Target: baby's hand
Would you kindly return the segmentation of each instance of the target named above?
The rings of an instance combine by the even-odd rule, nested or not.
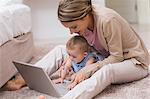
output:
[[[63,66],[61,66],[59,72],[60,78],[56,79],[55,79],[52,81],[56,84],[60,83],[64,83],[64,80],[67,74],[67,71],[65,67]]]
[[[57,79],[52,80],[55,84],[62,83],[63,83],[63,80],[65,79],[59,78]]]
[[[65,66],[61,69],[60,73],[60,77],[62,78],[63,81],[69,73],[68,67],[67,69]]]

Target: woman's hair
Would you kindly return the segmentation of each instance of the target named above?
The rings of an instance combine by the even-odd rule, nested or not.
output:
[[[91,12],[92,11],[91,0],[60,0],[58,8],[58,19],[62,22],[69,22],[74,21],[80,19],[81,19]]]
[[[80,36],[74,36],[70,39],[69,39],[66,45],[66,48],[70,50],[74,50],[76,47],[77,46],[78,46],[80,51],[83,52],[88,52],[89,50],[89,45],[87,41],[84,37]]]

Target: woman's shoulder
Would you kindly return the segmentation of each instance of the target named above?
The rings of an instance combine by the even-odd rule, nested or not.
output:
[[[101,7],[93,6],[93,15],[94,17],[97,21],[98,23],[100,21],[108,23],[106,22],[108,22],[114,18],[118,18],[117,17],[119,14],[115,11],[112,9],[105,7]]]

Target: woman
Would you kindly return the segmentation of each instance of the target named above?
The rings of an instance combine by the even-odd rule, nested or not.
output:
[[[100,53],[105,56],[104,60],[91,65],[87,68],[81,69],[83,70],[79,73],[78,73],[73,83],[74,83],[75,86],[78,82],[79,83],[85,79],[90,77],[93,73],[97,72],[102,73],[108,72],[109,74],[104,80],[109,83],[104,83],[100,82],[100,85],[106,86],[111,84],[112,83],[121,83],[128,82],[140,79],[146,76],[147,76],[148,72],[149,58],[148,52],[145,47],[142,40],[127,22],[126,20],[125,20],[113,10],[106,8],[99,8],[92,6],[91,1],[92,0],[62,0],[59,5],[58,10],[58,17],[61,22],[65,27],[70,29],[70,34],[75,33],[80,35],[86,38],[89,44],[95,48]],[[94,65],[96,66],[91,66]]]
[[[86,66],[77,73],[72,77],[71,90],[62,98],[67,99],[90,99],[99,93],[103,90],[109,85],[115,83],[124,83],[133,81],[141,79],[147,76],[148,74],[149,57],[148,52],[142,40],[129,24],[126,20],[125,20],[118,14],[114,11],[110,9],[106,8],[99,8],[91,4],[91,0],[61,0],[59,4],[58,11],[58,18],[64,27],[71,29],[70,30],[71,35],[74,33],[82,36],[87,40],[89,44],[105,57],[104,61],[99,61],[88,66]],[[43,64],[46,71],[50,74],[54,72],[54,71],[58,69],[59,65],[58,63],[62,63],[64,57],[67,56],[66,54],[65,48],[61,47],[56,47],[56,48],[35,65],[39,66]],[[51,63],[47,62],[51,59]]]
[[[86,38],[89,44],[95,48],[98,52],[105,56],[105,59],[102,61],[100,61],[89,66],[87,66],[77,73],[73,80],[72,84],[72,88],[75,87],[73,91],[72,92],[72,93],[76,91],[80,86],[88,85],[88,81],[92,82],[94,79],[96,83],[91,86],[89,87],[91,88],[86,87],[86,88],[80,91],[81,94],[75,97],[87,99],[93,97],[99,93],[109,85],[112,83],[123,83],[141,79],[147,76],[148,74],[149,57],[148,52],[143,42],[136,32],[133,29],[123,18],[114,11],[110,9],[106,8],[99,8],[91,4],[91,0],[63,0],[59,3],[58,12],[58,18],[62,24],[63,25],[67,28],[69,28],[71,34],[75,33],[82,36]],[[83,83],[80,84],[76,87],[75,86],[81,82],[82,82]],[[88,77],[89,79],[83,82],[84,81],[83,80],[87,79]]]

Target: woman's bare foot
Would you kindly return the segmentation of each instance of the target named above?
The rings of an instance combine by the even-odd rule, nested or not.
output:
[[[16,79],[13,79],[7,82],[5,86],[4,87],[5,90],[14,91],[20,89],[27,84],[25,82],[21,75],[18,75],[14,78]]]
[[[40,99],[44,99],[46,98],[42,95],[41,95],[37,98]]]

